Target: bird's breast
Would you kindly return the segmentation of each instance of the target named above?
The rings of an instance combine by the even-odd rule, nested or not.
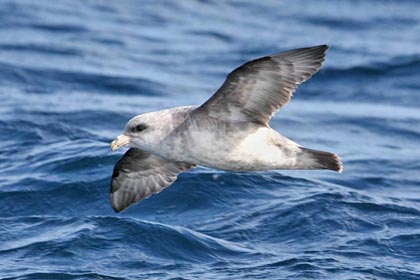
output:
[[[216,131],[203,129],[187,131],[183,135],[179,135],[173,139],[166,147],[169,152],[172,159],[224,170],[242,171],[249,170],[264,170],[271,169],[278,161],[281,155],[278,147],[273,144],[270,129],[264,127],[248,129],[243,127],[229,130],[222,130]]]

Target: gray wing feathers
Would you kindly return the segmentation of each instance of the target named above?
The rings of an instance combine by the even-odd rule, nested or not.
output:
[[[201,112],[217,118],[222,118],[230,120],[256,122],[265,125],[276,111],[288,103],[297,86],[308,79],[319,70],[324,60],[328,45],[322,45],[314,47],[298,49],[264,57],[248,62],[231,72],[219,90],[207,101],[202,106],[197,109],[197,113]]]
[[[113,209],[117,212],[124,210],[130,205],[148,197],[161,191],[165,188],[169,186],[177,179],[177,175],[181,172],[190,169],[193,165],[187,163],[171,161],[165,159],[151,154],[140,149],[130,148],[117,163],[114,168],[111,185],[111,202]]]

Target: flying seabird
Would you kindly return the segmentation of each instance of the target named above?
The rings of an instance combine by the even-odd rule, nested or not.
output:
[[[124,146],[131,147],[115,165],[112,177],[111,190],[111,203],[114,210],[120,212],[132,204],[161,191],[172,184],[176,179],[178,174],[199,165],[229,171],[253,171],[283,169],[325,169],[342,172],[342,165],[338,156],[332,153],[305,148],[301,146],[270,128],[269,121],[273,114],[288,103],[297,86],[308,79],[319,70],[324,60],[328,45],[321,45],[313,47],[297,49],[263,57],[247,62],[230,73],[223,84],[212,97],[200,106],[179,107],[138,115],[127,122],[124,132],[111,143],[112,151]]]

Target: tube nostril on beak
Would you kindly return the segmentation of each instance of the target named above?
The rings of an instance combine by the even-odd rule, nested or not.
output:
[[[127,135],[123,134],[119,136],[114,140],[113,140],[110,146],[112,151],[114,151],[120,148],[120,147],[128,145],[130,141],[130,139]]]
[[[111,146],[111,150],[113,151],[117,149],[118,149],[117,140],[115,140],[117,139],[113,140],[110,146]]]

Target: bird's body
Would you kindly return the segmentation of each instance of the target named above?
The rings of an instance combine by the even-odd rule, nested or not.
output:
[[[149,113],[150,118],[156,114],[156,120],[168,120],[163,123],[155,139],[150,139],[149,144],[144,146],[146,151],[170,160],[184,162],[229,171],[249,171],[283,169],[304,169],[314,164],[310,157],[305,157],[303,152],[298,145],[269,127],[249,122],[228,122],[213,118],[198,118],[194,116],[195,106],[179,107],[161,111]]]
[[[252,171],[282,169],[328,169],[341,172],[342,167],[338,156],[332,153],[303,148],[271,128],[268,123],[273,113],[288,102],[297,85],[306,80],[319,69],[324,58],[327,45],[312,48],[300,49],[258,59],[247,63],[233,71],[219,90],[201,106],[178,107],[136,116],[128,122],[125,133],[117,138],[111,145],[113,149],[126,145],[132,147],[115,166],[111,190],[111,202],[116,211],[124,210],[129,205],[160,191],[176,180],[177,174],[198,165],[229,171]]]

